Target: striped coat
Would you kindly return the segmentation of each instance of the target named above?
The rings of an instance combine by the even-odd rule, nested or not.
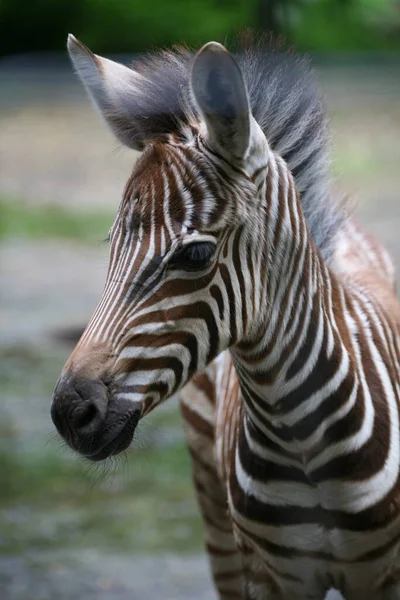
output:
[[[246,43],[235,57],[219,44],[209,43],[194,56],[185,50],[153,56],[130,69],[97,56],[72,37],[68,46],[75,66],[96,104],[121,142],[143,152],[130,177],[110,237],[110,265],[103,295],[90,323],[63,370],[54,394],[52,414],[56,427],[69,445],[92,460],[102,460],[127,448],[142,417],[185,386],[181,404],[214,579],[221,600],[322,600],[330,588],[336,588],[348,600],[394,600],[400,598],[399,425],[400,310],[394,287],[394,268],[389,256],[379,243],[359,228],[346,206],[334,198],[330,187],[326,115],[308,69],[296,57]]]
[[[319,445],[298,453],[298,438],[290,439],[285,430],[285,447],[275,441],[272,431],[267,444],[262,432],[242,418],[243,400],[236,371],[230,353],[225,351],[203,374],[197,375],[182,395],[181,403],[193,465],[193,477],[205,523],[207,547],[214,576],[221,598],[243,598],[237,592],[246,580],[250,598],[297,598],[322,598],[330,587],[340,590],[345,598],[398,598],[391,587],[396,580],[396,566],[400,537],[398,447],[399,337],[393,334],[400,326],[400,311],[394,293],[394,268],[385,249],[350,220],[339,238],[331,269],[343,298],[334,305],[342,306],[341,337],[346,339],[354,353],[361,348],[362,368],[366,386],[373,390],[371,412],[375,411],[361,441],[363,412],[356,406],[368,403],[360,389],[350,408],[349,396],[338,389],[339,405],[331,407],[336,398],[330,393],[318,423],[328,422],[327,431]],[[394,374],[394,392],[391,397],[385,389],[385,372]],[[316,423],[303,418],[304,426],[314,430]],[[375,367],[377,349],[385,364]],[[311,377],[307,384],[315,387],[319,383]]]

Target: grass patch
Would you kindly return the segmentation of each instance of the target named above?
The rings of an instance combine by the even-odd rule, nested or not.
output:
[[[19,400],[26,397],[47,398],[51,397],[56,381],[69,354],[69,349],[64,347],[55,347],[45,348],[28,344],[17,344],[12,347],[0,348],[0,380],[3,397],[7,396]],[[4,408],[4,401],[1,408]]]
[[[28,347],[4,348],[0,353],[0,378],[4,397],[0,410],[0,555],[34,553],[35,549],[49,550],[87,548],[143,553],[199,551],[202,547],[202,526],[194,496],[188,452],[184,443],[178,408],[156,411],[140,425],[132,448],[124,455],[104,464],[96,465],[83,461],[70,451],[61,449],[59,439],[48,439],[55,432],[50,420],[50,405],[52,388],[65,360],[65,349]]]
[[[3,540],[3,550],[11,551],[10,545],[61,546],[102,546],[152,551],[163,549],[187,550],[198,546],[199,528],[190,477],[187,451],[181,443],[169,448],[132,451],[125,462],[110,468],[119,471],[112,476],[101,470],[90,471],[82,462],[67,457],[43,456],[34,460],[13,458],[2,455],[1,463],[1,480],[5,483],[0,500],[2,508],[2,531],[6,534]],[[22,516],[29,513],[29,526]]]
[[[108,467],[115,473],[109,476],[104,470],[89,470],[82,462],[67,456],[63,457],[45,454],[39,458],[15,457],[5,454],[0,457],[0,478],[3,483],[0,495],[2,541],[0,545],[0,553],[20,552],[32,547],[46,549],[53,548],[100,547],[141,552],[173,551],[180,552],[197,550],[201,547],[202,529],[195,502],[191,480],[188,454],[183,442],[169,447],[131,451],[125,460]]]
[[[114,218],[113,214],[106,212],[81,211],[74,212],[55,205],[46,205],[32,206],[21,201],[0,198],[0,240],[15,238],[31,239],[54,238],[74,239],[84,242],[90,242],[102,240],[106,237]]]

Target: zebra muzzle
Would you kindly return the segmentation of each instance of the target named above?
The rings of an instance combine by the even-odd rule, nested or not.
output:
[[[72,374],[67,371],[62,374],[55,388],[51,410],[52,420],[58,432],[69,447],[93,461],[99,461],[119,453],[127,448],[131,443],[140,415],[140,407],[126,399],[119,398],[113,394],[109,385],[101,379],[88,379]]]

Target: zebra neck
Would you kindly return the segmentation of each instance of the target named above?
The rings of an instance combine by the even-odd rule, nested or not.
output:
[[[307,451],[320,443],[328,426],[326,419],[342,402],[344,385],[348,394],[356,394],[354,378],[349,371],[349,355],[341,338],[337,321],[343,319],[344,293],[325,264],[311,239],[292,178],[282,161],[276,160],[270,164],[266,184],[266,229],[264,255],[267,259],[253,281],[258,282],[255,304],[261,308],[249,337],[230,348],[248,417],[259,430],[272,439],[290,449]]]

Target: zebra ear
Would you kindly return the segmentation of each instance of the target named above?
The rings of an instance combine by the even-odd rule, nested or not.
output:
[[[136,150],[142,150],[145,141],[138,138],[138,134],[134,129],[134,121],[130,107],[135,106],[135,95],[144,78],[131,69],[113,61],[96,55],[88,48],[71,34],[69,34],[67,44],[69,55],[78,74],[89,94],[118,139],[125,145]]]
[[[204,46],[196,55],[193,64],[191,74],[191,88],[194,99],[207,125],[208,137],[211,145],[232,157],[240,160],[244,158],[250,142],[250,125],[251,111],[246,86],[240,69],[235,59],[220,43],[210,42]]]

